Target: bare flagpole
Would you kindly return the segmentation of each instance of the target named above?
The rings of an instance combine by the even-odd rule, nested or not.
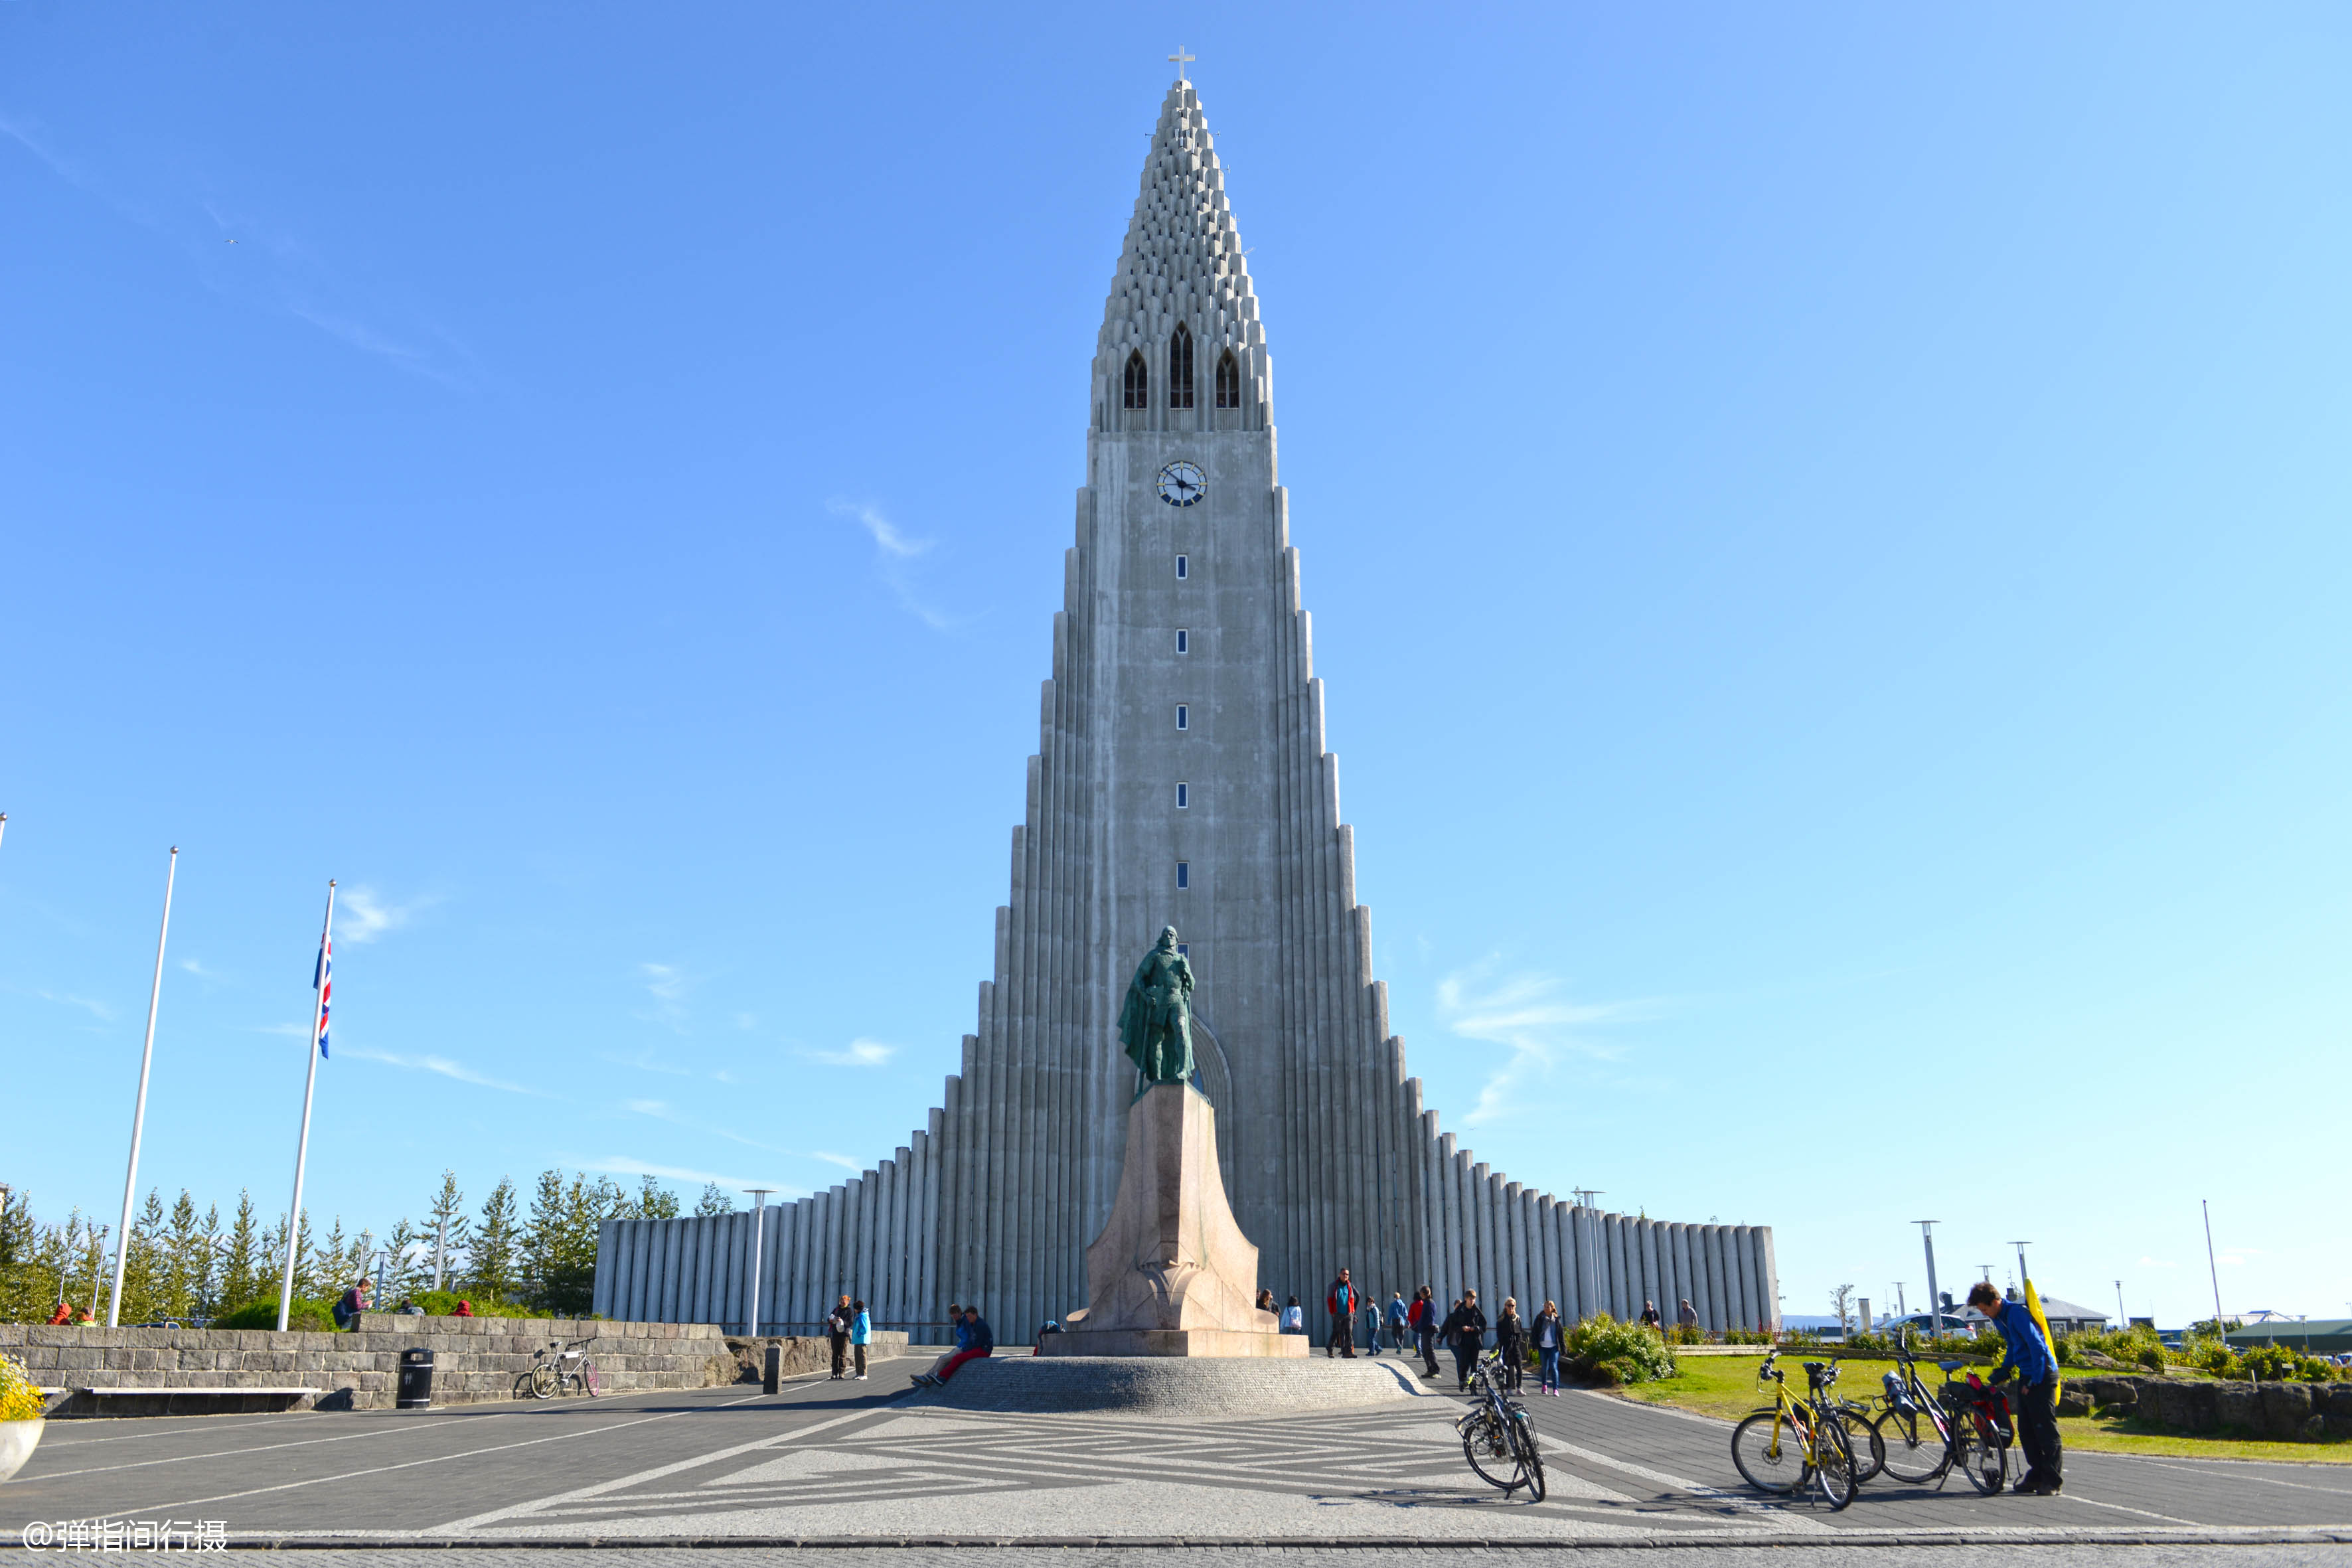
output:
[[[116,1237],[116,1249],[107,1323],[110,1328],[118,1326],[127,1249],[142,1143],[165,947],[176,866],[177,847],[172,847],[167,869],[167,882],[142,1051],[121,1216]]]
[[[288,1329],[299,1242],[307,1152],[320,1033],[323,1021],[329,980],[328,965],[336,883],[331,879],[319,952],[312,1025],[309,1034],[308,1069],[291,1206],[287,1222],[286,1254],[277,1328],[281,1332]]]

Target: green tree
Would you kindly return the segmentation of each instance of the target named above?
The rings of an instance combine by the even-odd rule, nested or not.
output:
[[[457,1265],[468,1250],[470,1241],[468,1220],[463,1209],[463,1197],[453,1171],[445,1170],[440,1186],[429,1209],[424,1234],[436,1248],[430,1266],[436,1271],[432,1288],[438,1289],[459,1276]]]
[[[467,1289],[488,1302],[515,1300],[520,1288],[520,1241],[517,1195],[511,1179],[503,1176],[482,1205],[479,1228],[475,1232],[467,1251]]]
[[[641,1178],[640,1191],[629,1212],[618,1217],[654,1219],[668,1219],[677,1217],[680,1207],[679,1200],[676,1194],[661,1186],[653,1176],[648,1175]]]
[[[735,1206],[732,1197],[723,1192],[715,1182],[709,1182],[706,1185],[696,1210],[697,1217],[712,1217],[734,1212]]]
[[[265,1249],[257,1227],[254,1204],[248,1190],[241,1190],[234,1221],[222,1249],[215,1313],[224,1313],[262,1299]]]

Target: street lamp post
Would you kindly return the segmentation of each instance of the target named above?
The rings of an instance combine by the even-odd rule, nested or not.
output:
[[[752,1217],[752,1238],[747,1337],[759,1338],[760,1276],[765,1197],[776,1189],[756,1187],[744,1190],[756,1198]]]
[[[1932,1240],[1932,1226],[1938,1221],[1930,1219],[1916,1221],[1922,1227],[1929,1295],[1928,1309],[1931,1322],[1930,1338],[1940,1337],[1943,1331],[1941,1297],[1939,1293]]]

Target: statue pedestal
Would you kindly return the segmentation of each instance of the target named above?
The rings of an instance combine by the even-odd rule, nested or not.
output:
[[[1049,1356],[1306,1357],[1310,1350],[1308,1336],[1279,1334],[1275,1314],[1255,1309],[1258,1248],[1240,1231],[1223,1190],[1216,1154],[1214,1110],[1207,1100],[1185,1084],[1160,1084],[1149,1089],[1130,1109],[1120,1179],[1110,1217],[1087,1253],[1088,1307],[1066,1318],[1064,1333],[1042,1337],[1039,1353]]]

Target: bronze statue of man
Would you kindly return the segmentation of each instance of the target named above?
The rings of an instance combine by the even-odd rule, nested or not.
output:
[[[1190,1030],[1190,997],[1195,984],[1187,957],[1178,951],[1178,933],[1172,926],[1162,929],[1157,942],[1139,965],[1128,989],[1119,1020],[1119,1037],[1126,1052],[1150,1084],[1189,1083],[1194,1068]]]

